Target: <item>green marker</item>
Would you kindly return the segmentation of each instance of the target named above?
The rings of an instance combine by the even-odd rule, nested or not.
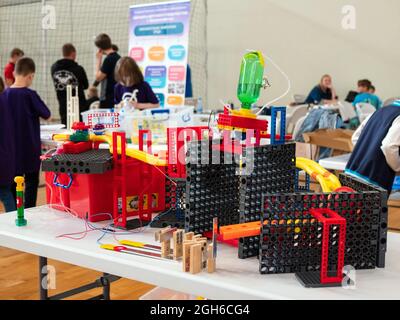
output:
[[[24,185],[25,181],[24,177],[16,177],[14,180],[17,185],[16,189],[17,205],[17,215],[16,224],[18,227],[22,227],[27,225],[27,221],[24,216]]]

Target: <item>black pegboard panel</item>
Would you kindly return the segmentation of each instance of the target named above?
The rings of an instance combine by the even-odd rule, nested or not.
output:
[[[80,154],[63,154],[57,155],[49,159],[42,161],[42,170],[45,172],[66,173],[75,174],[102,174],[113,169],[113,157],[109,150],[91,150]]]
[[[241,171],[240,184],[240,204],[239,208],[240,216],[240,223],[244,223],[256,221],[260,221],[261,217],[262,199],[263,194],[270,193],[290,193],[294,192],[296,175],[295,158],[295,144],[291,143],[283,145],[271,145],[256,147],[246,148],[243,153],[243,163],[246,167]],[[239,258],[246,258],[258,255],[260,239],[259,237],[240,238],[239,247]]]
[[[166,179],[166,211],[158,216],[154,220],[151,224],[151,227],[156,228],[164,228],[169,226],[178,228],[179,229],[185,229],[185,215],[186,179]]]
[[[237,165],[226,153],[216,151],[223,143],[219,140],[193,142],[189,144],[189,148],[187,156],[187,179],[186,196],[185,227],[186,231],[192,231],[196,233],[201,233],[212,231],[212,222],[214,217],[218,217],[220,226],[235,224],[239,223],[239,178],[237,174]]]
[[[378,234],[381,202],[377,201],[380,197],[380,193],[375,191],[364,191],[353,193],[333,193],[329,194],[319,193],[303,193],[280,195],[266,195],[263,200],[264,205],[262,218],[263,224],[260,242],[260,273],[277,273],[318,271],[321,261],[320,251],[321,241],[313,242],[310,237],[321,237],[319,226],[317,233],[311,232],[308,226],[315,222],[309,213],[311,208],[328,208],[336,212],[347,220],[345,265],[350,265],[357,269],[370,269],[375,268],[377,264]],[[298,233],[305,242],[301,247],[289,242],[281,243],[278,237],[270,237],[270,229],[275,227],[283,224],[284,228],[279,229],[283,237],[291,239]],[[329,260],[330,264],[329,269],[334,270],[337,263],[337,246],[335,230],[331,230],[331,243]],[[296,233],[292,228],[299,228]],[[292,259],[299,256],[300,260]],[[270,259],[271,255],[274,259]]]
[[[377,253],[377,259],[376,266],[380,268],[385,268],[385,258],[387,250],[388,217],[388,195],[387,191],[374,185],[365,182],[346,174],[341,174],[339,178],[342,184],[343,185],[351,188],[359,192],[375,192],[375,195],[373,201],[374,210],[379,210],[379,219],[378,236],[377,240],[378,244]]]
[[[244,148],[239,157],[229,152],[214,153],[216,149],[225,147],[219,139],[211,141],[195,142],[190,144],[187,156],[187,169],[186,212],[185,227],[187,231],[194,231],[200,233],[211,231],[213,217],[218,216],[220,226],[257,221],[261,219],[262,195],[268,192],[273,193],[278,192],[287,193],[294,192],[296,171],[295,170],[295,144],[272,145]],[[258,256],[260,237],[240,238],[238,254],[240,258]]]

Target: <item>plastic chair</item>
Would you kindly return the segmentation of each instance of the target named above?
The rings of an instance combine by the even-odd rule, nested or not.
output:
[[[295,125],[293,132],[293,137],[296,137],[300,130],[302,125],[303,125],[304,122],[307,117],[307,114],[305,115],[304,116],[299,118]]]
[[[359,103],[357,104],[356,105],[356,109],[359,119],[361,123],[365,121],[369,116],[376,112],[376,108],[372,105],[368,103]]]
[[[287,117],[286,121],[287,125],[287,129],[286,127],[288,133],[292,133],[293,132],[298,121],[303,117],[307,115],[308,111],[308,105],[301,105],[299,106],[293,107],[289,107],[288,110]]]
[[[307,98],[308,97],[302,94],[295,94],[294,93],[293,98],[295,102],[295,103],[299,104],[303,104],[306,100]]]

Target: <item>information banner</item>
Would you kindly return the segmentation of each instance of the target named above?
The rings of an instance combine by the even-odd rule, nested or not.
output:
[[[188,56],[190,18],[190,12],[191,6],[190,1],[175,1],[152,4],[140,5],[135,5],[130,7],[130,28],[129,47],[130,57],[136,60],[144,75],[145,81],[149,83],[158,97],[162,107],[170,107],[183,106],[185,99],[186,77]]]

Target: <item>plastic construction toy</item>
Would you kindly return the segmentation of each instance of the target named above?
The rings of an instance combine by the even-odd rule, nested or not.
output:
[[[341,286],[343,279],[343,273],[345,249],[346,233],[346,220],[335,212],[329,209],[311,209],[310,214],[322,224],[322,248],[320,273],[319,277],[315,274],[307,272],[297,273],[296,276],[303,285],[307,287],[336,286]],[[338,254],[336,263],[337,269],[333,277],[328,274],[329,258],[329,251],[333,244],[331,241],[331,230],[336,233],[339,232],[338,238],[334,237],[333,241],[337,242],[337,247],[336,249]],[[339,226],[338,231],[337,228],[332,226]]]
[[[385,263],[387,228],[387,195],[385,191],[346,175],[341,175],[340,180],[342,184],[352,188],[355,192],[333,193],[317,193],[269,194],[265,196],[260,244],[260,272],[264,274],[287,273],[296,273],[301,282],[308,287],[318,286],[329,283],[329,277],[336,277],[334,283],[339,281],[340,276],[337,271],[342,267],[342,252],[344,252],[344,265],[350,265],[357,269],[373,269],[377,267],[384,267]],[[343,248],[343,237],[345,237],[345,247]],[[344,228],[343,221],[338,218],[344,219],[346,223]],[[323,276],[317,275],[323,271]]]
[[[16,194],[17,200],[16,198],[17,204],[17,213],[16,226],[21,227],[23,227],[27,225],[27,221],[24,216],[24,195],[25,181],[24,177],[16,177],[14,180],[17,186],[16,187]]]
[[[101,136],[105,134],[106,130],[105,126],[102,124],[96,124],[92,129],[93,133],[97,136]]]
[[[75,133],[70,136],[69,138],[71,142],[88,142],[90,139],[89,132],[90,126],[84,125],[86,124],[82,122],[78,122],[73,124],[72,129],[75,130]]]
[[[213,153],[216,148],[224,146],[224,141],[213,140],[205,142],[195,142],[189,145],[187,172],[188,172],[186,197],[185,224],[186,231],[199,233],[212,232],[212,219],[217,215],[221,227],[253,222],[258,223],[258,233],[243,234],[239,242],[239,258],[258,256],[260,237],[259,236],[262,200],[262,194],[269,192],[294,192],[295,178],[295,144],[273,145],[240,148],[241,162],[232,161],[233,155],[227,152]]]

